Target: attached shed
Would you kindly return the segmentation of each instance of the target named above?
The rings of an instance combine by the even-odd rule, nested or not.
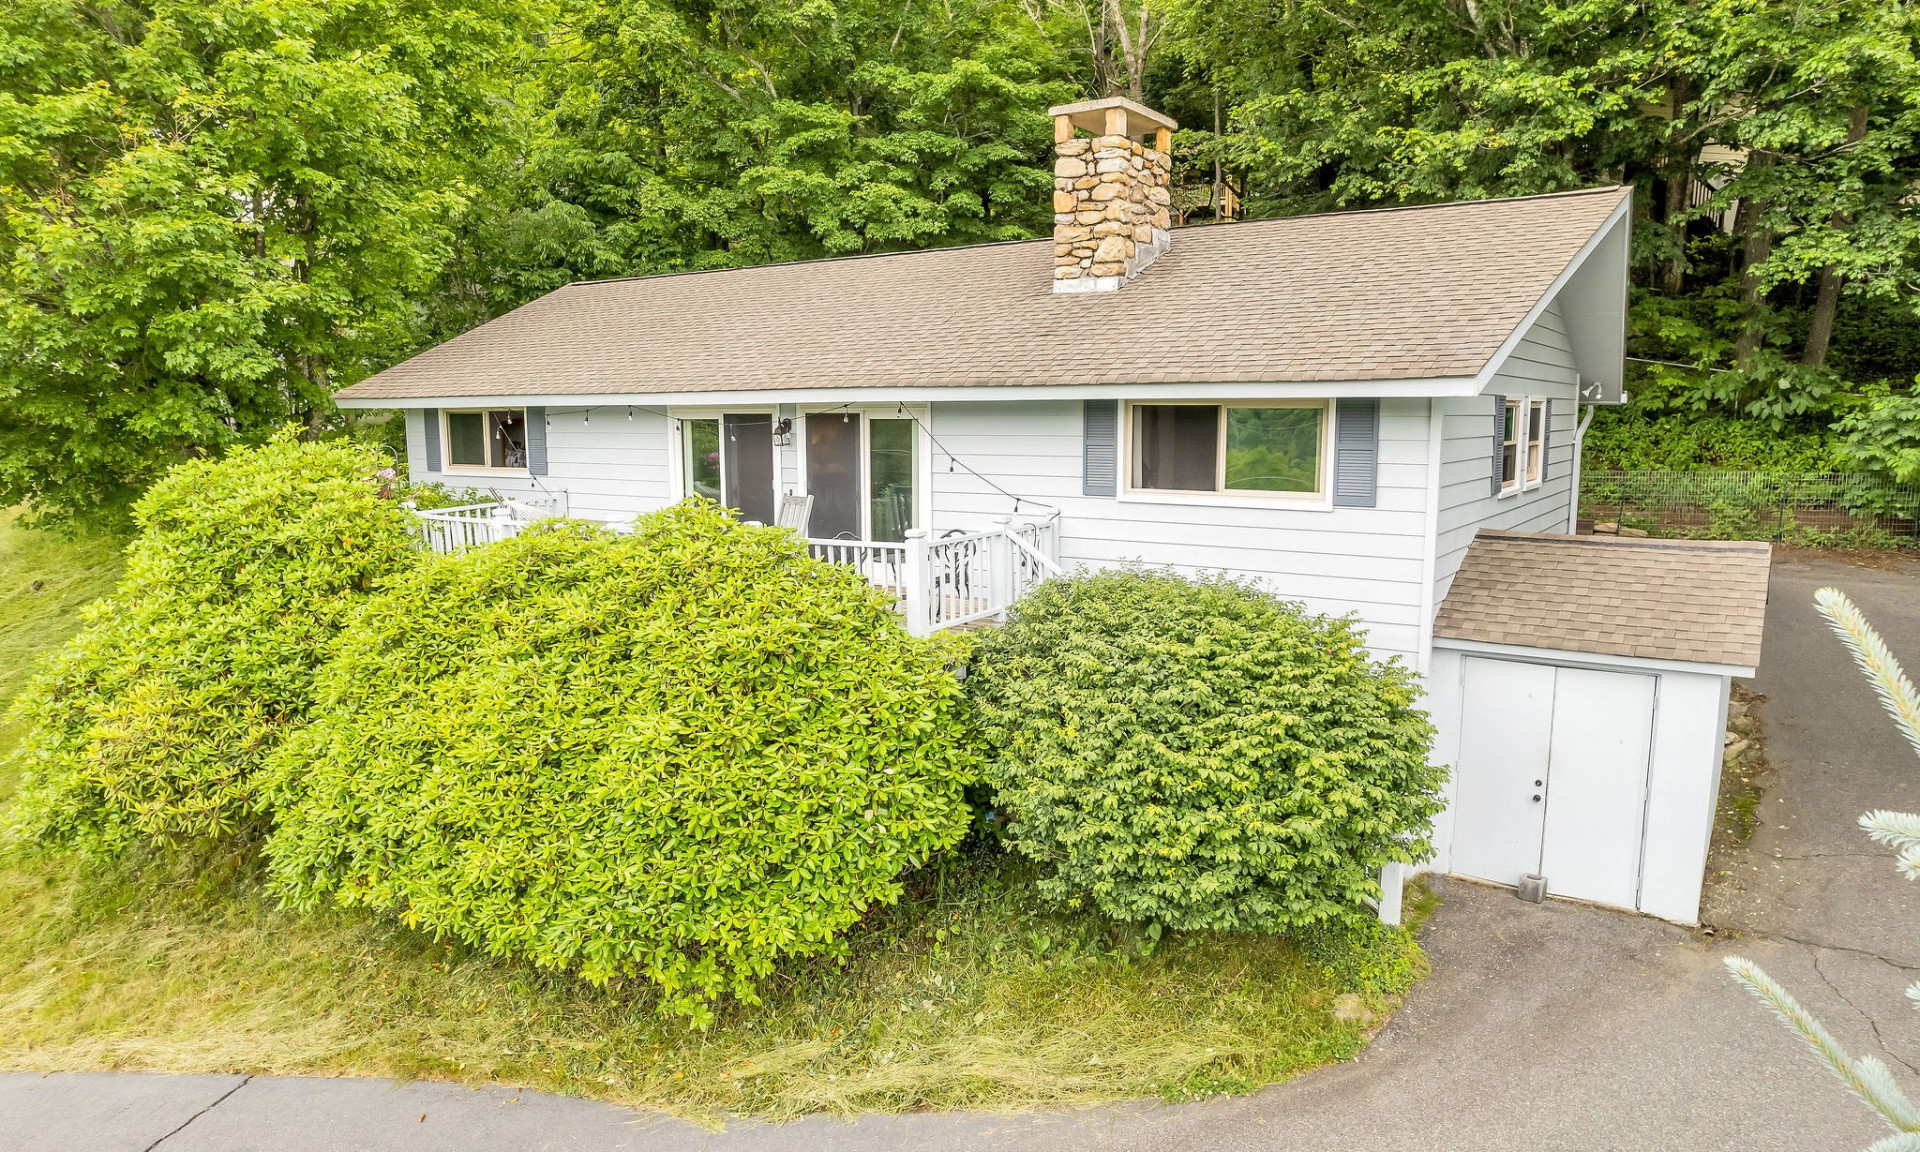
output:
[[[1429,685],[1438,759],[1452,766],[1447,810],[1435,824],[1435,870],[1509,885],[1544,876],[1546,894],[1631,909],[1681,923],[1696,923],[1717,799],[1729,692],[1733,677],[1752,675],[1760,657],[1771,554],[1765,543],[1652,540],[1482,530],[1477,534],[1437,614]]]

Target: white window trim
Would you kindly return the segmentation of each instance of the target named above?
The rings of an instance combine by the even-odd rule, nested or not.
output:
[[[1542,408],[1542,437],[1543,441],[1551,434],[1545,422],[1550,418],[1550,413],[1544,411],[1545,398],[1509,395],[1504,398],[1505,407],[1516,409],[1515,427],[1516,463],[1514,481],[1503,483],[1497,495],[1497,499],[1505,499],[1539,489],[1544,481],[1537,476],[1529,481],[1529,470],[1533,460],[1529,431],[1530,413],[1537,407]],[[1540,455],[1544,461],[1546,454],[1544,448]]]
[[[1523,440],[1521,477],[1523,490],[1537,490],[1544,481],[1540,473],[1544,464],[1545,448],[1549,434],[1547,424],[1550,414],[1545,409],[1546,402],[1544,398],[1529,397],[1523,410],[1528,420],[1523,430],[1526,434]],[[1531,417],[1535,410],[1541,411],[1541,460],[1534,459]]]
[[[932,444],[928,429],[929,413],[924,406],[888,404],[866,406],[802,407],[798,409],[792,438],[799,492],[811,493],[808,473],[806,422],[809,417],[855,416],[860,421],[860,442],[858,450],[860,542],[872,542],[870,475],[871,446],[870,421],[874,419],[912,419],[914,423],[914,477],[915,485],[913,519],[916,528],[930,528],[932,521]]]
[[[1123,402],[1117,448],[1117,469],[1121,480],[1116,501],[1126,503],[1326,511],[1333,511],[1331,479],[1335,438],[1333,401],[1325,398],[1223,399],[1206,400],[1181,398],[1177,400],[1155,399]],[[1133,477],[1136,435],[1135,411],[1138,407],[1173,406],[1217,406],[1223,408],[1319,408],[1322,413],[1322,433],[1316,493],[1231,491],[1221,488],[1212,492],[1145,488],[1134,485]],[[1224,439],[1227,421],[1221,419],[1217,433],[1216,475],[1223,477],[1225,465]]]
[[[678,503],[691,495],[687,477],[686,434],[683,424],[689,420],[720,420],[726,415],[767,415],[777,427],[779,418],[777,406],[740,405],[719,407],[669,408],[667,422],[668,444],[668,488],[671,503]],[[771,447],[776,511],[779,506],[782,470],[781,448],[775,436]],[[727,451],[723,435],[719,443],[722,458],[720,463],[723,493]]]
[[[525,407],[505,405],[494,407],[465,407],[441,410],[438,415],[441,456],[441,473],[448,475],[511,477],[532,476],[530,468],[523,466],[505,466],[454,464],[451,459],[452,447],[449,416],[464,414],[480,414],[485,419],[490,412],[520,412],[523,423],[529,420]],[[492,438],[489,434],[485,439],[490,453]]]

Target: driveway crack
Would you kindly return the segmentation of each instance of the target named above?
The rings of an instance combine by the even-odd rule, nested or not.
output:
[[[1876,1019],[1853,1002],[1825,972],[1821,964],[1820,954],[1817,950],[1813,955],[1813,966],[1816,972],[1839,999],[1863,1018],[1868,1024],[1873,1033],[1877,1044],[1886,1055],[1920,1077],[1920,1069],[1893,1051],[1886,1042],[1878,1026]]]
[[[1870,852],[1833,852],[1831,853],[1810,853],[1791,855],[1769,854],[1767,858],[1778,861],[1804,861],[1820,859],[1848,858],[1886,860],[1886,853]]]
[[[249,1083],[254,1078],[253,1074],[247,1074],[236,1084],[213,1101],[195,1113],[175,1128],[150,1144],[143,1152],[151,1152],[189,1126],[196,1120],[219,1105]]]
[[[1810,939],[1764,929],[1744,928],[1736,924],[1727,926],[1744,932],[1756,939],[1781,940],[1818,950],[1845,952],[1877,960],[1903,972],[1920,972],[1920,965],[1902,963],[1879,953],[1866,949],[1834,944],[1827,941]]]

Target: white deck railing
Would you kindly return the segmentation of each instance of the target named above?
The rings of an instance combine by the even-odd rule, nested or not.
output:
[[[809,552],[816,558],[852,567],[872,584],[897,598],[908,629],[917,636],[999,617],[1048,578],[1059,575],[1057,518],[1018,521],[1002,516],[980,530],[953,532],[935,539],[925,528],[909,531],[904,542],[855,541],[808,539]],[[437,509],[415,509],[417,534],[425,548],[447,555],[512,537],[540,518],[565,514],[564,494],[512,498]]]
[[[918,635],[1002,617],[1009,608],[1048,578],[1062,574],[1057,559],[1057,520],[1015,522],[1002,516],[984,530],[954,532],[935,539],[926,529],[909,530],[903,543],[808,540],[810,552],[817,558],[853,566],[873,584],[898,597],[908,630]]]
[[[853,567],[871,583],[896,595],[902,595],[907,583],[907,567],[908,545],[904,543],[810,539],[808,543],[810,554],[817,559]]]
[[[564,513],[563,494],[541,494],[442,508],[414,509],[416,533],[425,547],[437,553],[449,554],[511,537],[536,520]]]

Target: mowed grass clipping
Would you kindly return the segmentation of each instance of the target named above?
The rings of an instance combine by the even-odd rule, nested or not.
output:
[[[1355,1054],[1393,1005],[1392,997],[1343,991],[1324,967],[1275,938],[1171,933],[1158,940],[1099,918],[1039,904],[1024,863],[979,847],[915,877],[901,906],[872,912],[853,933],[851,961],[796,964],[781,970],[758,1007],[728,1004],[705,1033],[661,1016],[651,991],[628,982],[603,989],[448,946],[355,913],[290,914],[262,895],[255,864],[228,855],[95,861],[47,853],[0,858],[0,1067],[18,1070],[142,1070],[362,1075],[504,1083],[652,1107],[703,1121],[749,1112],[780,1119],[809,1113],[1078,1105],[1146,1096],[1182,1100],[1249,1090]],[[118,550],[102,541],[68,540],[5,528],[0,572],[78,597],[107,590]],[[2,642],[11,660],[61,640],[76,623],[67,599],[37,599],[20,611],[8,583]],[[15,691],[22,675],[10,665],[5,683]]]

